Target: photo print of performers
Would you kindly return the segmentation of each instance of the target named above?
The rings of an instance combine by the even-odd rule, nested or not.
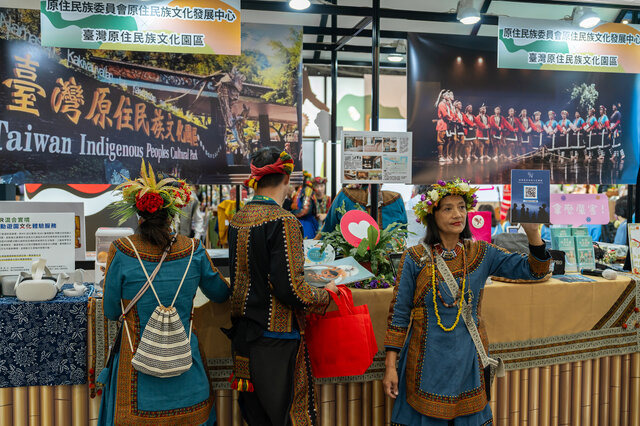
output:
[[[636,100],[640,91],[640,79],[636,74],[575,72],[538,70],[497,69],[496,39],[487,37],[447,36],[409,34],[408,67],[408,130],[413,132],[413,183],[418,184],[464,175],[477,182],[509,184],[511,169],[550,169],[552,183],[582,183],[605,184],[635,183],[637,174],[640,127],[634,118],[640,113],[640,101]]]

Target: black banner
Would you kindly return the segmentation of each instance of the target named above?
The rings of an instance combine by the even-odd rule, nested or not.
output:
[[[81,50],[43,48],[27,23],[19,22],[15,17],[29,17],[33,11],[0,10],[2,63],[0,73],[0,182],[95,183],[117,183],[125,176],[136,176],[143,158],[151,162],[154,168],[174,173],[194,183],[230,183],[229,174],[248,173],[248,158],[261,145],[279,145],[297,157],[301,146],[297,128],[299,85],[294,84],[289,106],[275,95],[272,86],[251,83],[237,66],[244,58],[230,60],[227,69],[205,69],[201,75],[157,67],[163,63],[170,65],[177,61],[170,56],[192,61],[195,55],[156,54],[148,63],[130,63],[117,59],[117,52],[107,57]],[[299,74],[281,76],[298,82]],[[270,94],[275,101],[264,100]],[[270,64],[265,56],[263,66]]]

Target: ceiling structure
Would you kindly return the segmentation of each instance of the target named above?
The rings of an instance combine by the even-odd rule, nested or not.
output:
[[[475,34],[481,36],[496,36],[498,17],[504,16],[539,19],[564,19],[570,16],[575,6],[591,6],[603,21],[618,22],[625,20],[634,23],[639,23],[640,0],[473,0],[474,6],[483,14],[480,23],[473,25],[464,25],[456,20],[457,0],[380,0],[381,54],[381,68],[393,68],[404,70],[405,62],[391,63],[387,60],[387,55],[394,52],[399,41],[406,39],[406,32],[415,32],[448,35],[460,35]],[[337,13],[337,42],[342,45],[337,55],[341,70],[346,66],[371,68],[371,30],[372,0],[311,0],[312,6],[304,11],[295,11],[289,7],[287,0],[241,0],[243,22],[295,25],[302,25],[304,29],[303,61],[307,65],[329,65],[331,56],[332,13]],[[39,9],[39,0],[0,0],[0,7]]]
[[[415,32],[448,35],[462,35],[497,36],[498,16],[540,19],[566,19],[570,17],[575,6],[590,6],[600,16],[601,20],[611,22],[637,22],[640,9],[640,0],[586,0],[578,1],[548,0],[474,0],[474,6],[483,14],[480,23],[473,25],[464,25],[456,20],[457,0],[380,0],[381,54],[381,68],[405,67],[405,61],[395,64],[388,62],[387,55],[394,52],[399,41],[405,39],[407,32]],[[347,41],[338,51],[338,59],[341,69],[345,66],[371,67],[371,20],[366,18],[371,16],[371,0],[337,0],[337,5],[332,5],[332,0],[311,0],[312,6],[304,11],[293,11],[285,0],[242,0],[243,21],[304,26],[304,45],[303,60],[306,65],[330,65],[331,50],[335,47],[331,43],[331,13],[337,13],[337,40]]]

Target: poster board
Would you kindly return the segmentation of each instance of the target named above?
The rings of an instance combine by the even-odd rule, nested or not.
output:
[[[87,239],[85,216],[85,205],[81,202],[47,202],[31,201],[27,202],[13,201],[0,201],[0,218],[7,213],[18,214],[23,214],[40,213],[44,214],[57,213],[72,213],[74,225],[74,252],[75,256],[73,260],[78,261],[82,261],[86,259],[86,253],[87,249],[86,245]]]
[[[397,183],[411,183],[412,134],[408,132],[363,132],[343,131],[343,145],[341,161],[342,165],[342,184]]]
[[[52,273],[61,272],[72,272],[75,268],[74,240],[75,236],[75,222],[73,213],[3,213],[0,217],[0,274],[9,275],[17,275],[21,272],[30,272],[33,261],[44,257],[47,261],[47,266]]]

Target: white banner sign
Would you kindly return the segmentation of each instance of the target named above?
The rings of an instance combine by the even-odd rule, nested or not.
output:
[[[47,267],[53,272],[69,272],[75,270],[75,246],[74,242],[75,232],[75,222],[73,213],[8,213],[0,214],[0,274],[18,274],[22,272],[30,272],[33,261],[44,257],[47,261]]]

